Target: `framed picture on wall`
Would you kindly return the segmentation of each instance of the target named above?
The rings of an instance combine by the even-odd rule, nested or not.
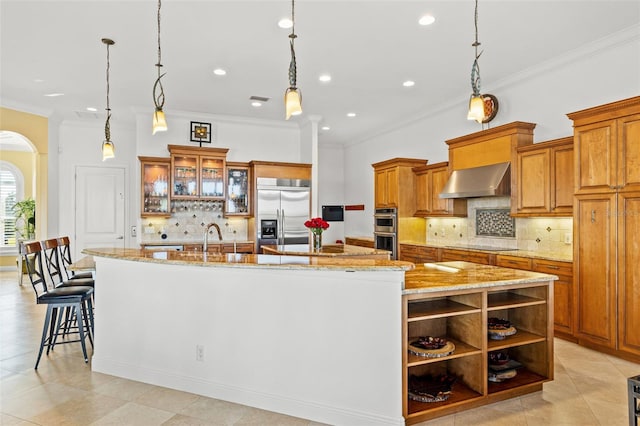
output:
[[[191,129],[190,132],[190,141],[200,143],[211,143],[211,123],[195,122],[191,121],[190,124]]]

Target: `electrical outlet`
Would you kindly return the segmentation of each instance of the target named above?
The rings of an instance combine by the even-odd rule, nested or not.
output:
[[[572,242],[572,234],[570,233],[565,233],[564,236],[564,243],[568,245],[570,245]]]
[[[152,226],[146,226],[144,227],[143,227],[145,235],[146,234],[154,234],[155,232],[155,228]]]
[[[196,361],[203,362],[204,360],[204,346],[202,345],[196,345]]]
[[[134,237],[134,239],[137,235],[137,229],[135,225],[133,226],[131,226],[131,237]]]
[[[446,228],[442,228],[440,234],[443,238],[444,237],[446,236],[445,229]]]

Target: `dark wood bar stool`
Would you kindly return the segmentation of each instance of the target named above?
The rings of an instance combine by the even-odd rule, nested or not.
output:
[[[88,362],[85,338],[88,337],[93,345],[92,338],[93,318],[91,297],[93,293],[93,287],[80,285],[49,288],[45,275],[42,259],[43,250],[40,242],[28,242],[20,244],[20,250],[25,262],[30,281],[35,292],[37,304],[47,304],[47,310],[37,360],[34,368],[37,369],[45,346],[47,347],[47,355],[54,345],[80,342],[85,361]],[[78,317],[77,326],[78,340],[57,339],[60,329],[59,317],[65,308],[72,308]]]
[[[57,239],[60,256],[61,263],[65,273],[67,279],[72,279],[93,278],[92,272],[84,272],[76,273],[68,271],[67,267],[73,263],[72,261],[70,245],[70,240],[68,236],[58,237]]]

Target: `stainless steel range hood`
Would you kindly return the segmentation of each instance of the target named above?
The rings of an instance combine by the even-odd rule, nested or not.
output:
[[[496,164],[453,171],[448,181],[439,196],[441,198],[467,198],[510,195],[510,162],[506,162]]]

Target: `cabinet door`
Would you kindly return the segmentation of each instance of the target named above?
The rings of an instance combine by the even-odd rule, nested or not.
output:
[[[140,157],[141,165],[141,217],[151,217],[155,216],[164,217],[170,217],[170,200],[169,196],[170,174],[170,158],[153,160],[149,157]]]
[[[576,194],[599,192],[611,192],[617,184],[616,171],[616,122],[612,120],[578,127],[574,130],[575,168],[574,172],[576,188]]]
[[[431,171],[431,212],[436,213],[445,214],[450,213],[450,206],[453,200],[439,198],[439,196],[447,182],[449,176],[447,168],[442,168],[440,169],[435,169]]]
[[[387,169],[387,206],[398,207],[399,203],[399,175],[398,168]]]
[[[416,191],[415,195],[416,199],[416,211],[415,215],[422,217],[430,213],[431,209],[430,178],[431,174],[428,172],[425,172],[416,174]]]
[[[571,216],[573,209],[574,179],[574,155],[573,146],[555,148],[551,152],[551,210],[555,213],[566,213]]]
[[[541,259],[534,259],[532,263],[532,271],[557,275],[559,279],[554,282],[554,329],[559,332],[569,335],[573,335],[574,300],[573,293],[573,264],[569,262],[563,262]]]
[[[388,195],[387,170],[375,170],[375,207],[386,207],[388,204]]]
[[[616,305],[616,222],[615,218],[616,206],[616,194],[593,194],[576,196],[576,210],[574,214],[575,227],[574,238],[574,259],[576,263],[575,276],[577,304],[576,302],[576,338],[612,348],[616,347],[616,320],[617,316]]]
[[[227,193],[225,205],[225,215],[233,215],[248,216],[251,214],[250,203],[250,193],[249,184],[250,180],[248,167],[232,166],[227,165]]]
[[[171,171],[172,188],[171,197],[176,199],[181,198],[193,198],[198,196],[198,157],[195,155],[191,156],[185,155],[179,156],[172,156],[171,161],[172,173]]]
[[[225,162],[223,158],[207,157],[201,156],[199,159],[200,170],[199,168],[199,195],[203,198],[214,198],[219,199],[224,197],[225,191],[225,181],[224,170]]]
[[[640,254],[640,192],[636,191],[635,193],[621,193],[618,198],[618,306],[619,312],[618,333],[618,349],[640,356],[640,310],[637,305],[640,300]]]
[[[636,191],[640,190],[640,114],[636,114],[617,120],[618,127],[617,131],[618,141],[618,166],[617,164],[618,178],[617,185],[620,190],[627,191]]]
[[[518,167],[517,172],[517,209],[518,213],[544,213],[550,211],[550,182],[549,149],[543,149],[535,151],[519,152],[517,156]]]

